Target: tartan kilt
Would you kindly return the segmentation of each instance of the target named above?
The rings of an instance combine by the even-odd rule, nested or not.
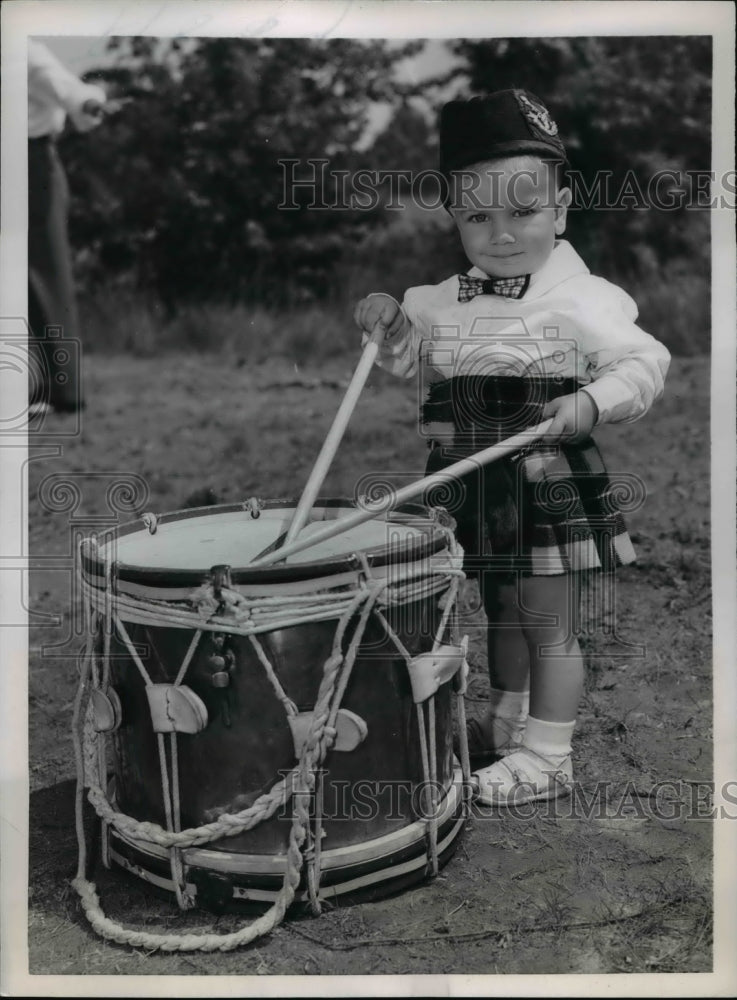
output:
[[[608,573],[636,559],[621,508],[635,509],[643,499],[635,478],[627,474],[610,477],[593,437],[576,444],[533,444],[511,456],[496,461],[455,481],[447,489],[439,488],[437,499],[456,521],[456,536],[465,553],[464,568],[469,575],[491,571],[503,577],[558,575],[595,569]],[[489,436],[490,425],[485,425],[483,439],[475,434],[472,446],[457,433],[453,444],[444,445],[432,440],[425,473],[429,475],[508,435],[505,431]],[[539,411],[536,419],[525,418],[526,427],[542,419]]]

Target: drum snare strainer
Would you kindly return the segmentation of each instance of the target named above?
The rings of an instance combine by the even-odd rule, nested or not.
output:
[[[411,504],[322,541],[278,565],[248,566],[284,530],[295,510],[292,502],[270,501],[181,511],[136,521],[80,546],[80,575],[88,629],[75,708],[79,866],[74,883],[93,928],[115,942],[168,950],[230,950],[275,928],[293,903],[309,903],[317,914],[323,900],[394,891],[434,874],[450,855],[465,817],[469,778],[467,754],[461,767],[452,755],[453,703],[457,704],[459,732],[464,737],[465,642],[459,642],[455,613],[463,556],[448,519],[429,507]],[[155,934],[126,928],[103,914],[94,884],[88,881],[82,807],[84,789],[102,822],[103,859],[174,895],[183,910],[197,905],[217,910],[242,902],[259,903],[267,911],[239,931],[223,935]],[[356,510],[348,500],[318,500],[303,535]]]

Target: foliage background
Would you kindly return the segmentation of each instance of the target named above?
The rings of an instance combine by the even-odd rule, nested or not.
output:
[[[607,171],[609,196],[620,194],[620,208],[580,207],[569,214],[568,235],[593,271],[625,286],[640,304],[641,323],[679,354],[701,353],[709,347],[709,212],[689,204],[689,173],[710,170],[711,37],[668,37],[459,40],[449,43],[457,60],[450,72],[410,85],[397,72],[425,43],[346,40],[112,38],[116,64],[85,75],[104,82],[110,94],[134,99],[90,136],[67,132],[61,143],[72,194],[71,229],[89,349],[113,347],[151,354],[173,345],[209,349],[246,344],[254,353],[283,353],[298,360],[328,352],[355,349],[349,322],[355,300],[369,291],[382,289],[399,296],[411,285],[436,281],[465,266],[455,235],[443,211],[421,211],[405,187],[403,211],[387,208],[388,189],[373,210],[312,207],[314,193],[305,187],[296,192],[299,210],[282,209],[284,172],[279,159],[325,159],[327,179],[343,170],[348,193],[356,170],[424,171],[436,167],[435,117],[444,100],[519,85],[541,96],[556,118],[574,170],[587,190]],[[658,192],[687,204],[669,211],[641,200],[655,174],[671,170],[675,179]],[[388,125],[375,136],[369,130],[377,105],[390,109]],[[315,200],[330,205],[340,198],[330,181]]]

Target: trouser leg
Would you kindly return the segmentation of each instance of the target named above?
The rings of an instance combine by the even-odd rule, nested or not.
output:
[[[29,197],[28,256],[29,280],[29,323],[45,374],[47,399],[50,404],[61,409],[75,409],[81,398],[79,361],[78,321],[67,227],[68,191],[66,179],[53,142],[34,140],[29,142]]]

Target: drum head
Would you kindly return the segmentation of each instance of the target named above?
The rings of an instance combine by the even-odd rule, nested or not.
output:
[[[117,580],[138,579],[141,573],[176,586],[197,585],[214,565],[230,566],[234,583],[286,582],[356,569],[365,561],[371,568],[413,562],[447,548],[447,532],[440,531],[428,508],[417,505],[407,505],[382,517],[376,517],[288,557],[283,563],[259,567],[249,565],[289,527],[296,504],[282,501],[267,501],[256,519],[239,504],[168,513],[160,516],[154,534],[138,520],[106,535],[99,540],[97,550],[83,550],[82,563],[84,575],[99,577],[104,563],[114,562]],[[314,507],[309,521],[302,530],[300,538],[323,529],[327,522],[355,513],[356,507],[348,500],[322,500]]]
[[[173,520],[160,524],[154,536],[147,531],[139,531],[122,537],[118,540],[116,557],[121,563],[157,568],[188,569],[207,568],[220,563],[245,568],[287,528],[293,509],[277,508],[264,511],[257,520],[242,512],[216,512],[192,519]],[[294,564],[330,560],[353,553],[411,544],[418,536],[418,529],[406,523],[372,520],[351,528],[287,558],[285,563]],[[352,512],[354,508],[325,508],[314,511],[316,516],[300,531],[300,540],[325,527],[326,521]]]

